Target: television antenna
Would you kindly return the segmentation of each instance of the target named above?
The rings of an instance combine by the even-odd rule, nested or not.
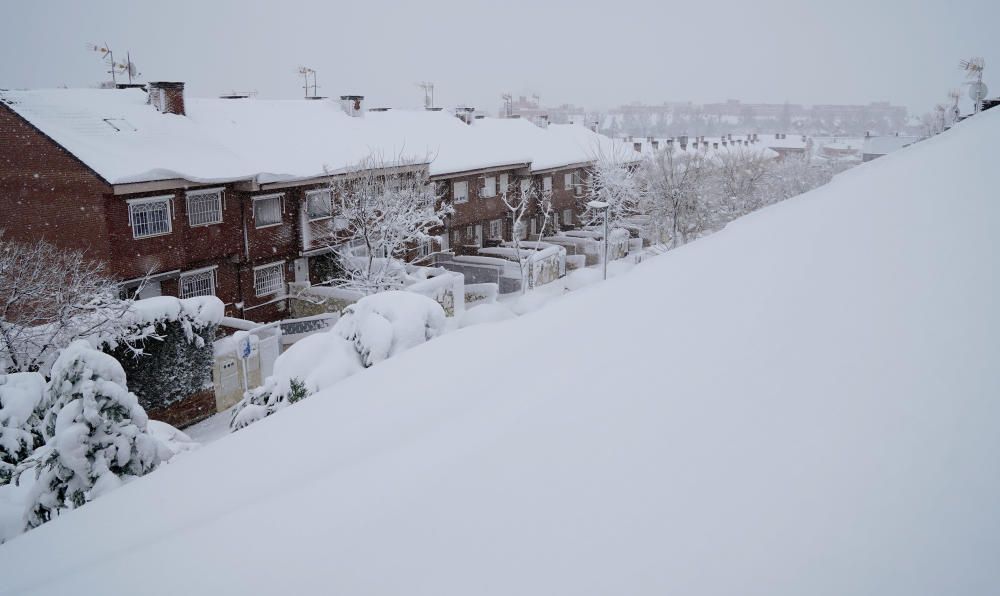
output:
[[[125,63],[120,63],[115,61],[113,51],[106,42],[102,45],[94,44],[87,44],[87,50],[98,52],[108,65],[109,69],[107,72],[112,75],[112,83],[117,84],[117,75],[122,74],[127,74],[130,85],[133,83],[133,79],[141,75],[140,74],[134,62],[131,61],[130,52],[127,52]]]
[[[311,97],[309,92],[310,86],[309,80],[310,74],[312,77],[312,97],[317,96],[317,92],[318,86],[316,82],[316,71],[310,67],[300,66],[297,72],[304,77],[304,83],[303,87],[306,98]]]
[[[424,108],[434,108],[434,83],[425,81],[417,84],[424,92],[425,97],[424,102]]]
[[[982,81],[985,62],[982,57],[974,57],[967,60],[960,60],[960,66],[966,73],[967,78],[970,79],[969,97],[974,103],[974,113],[980,112],[982,103],[988,92],[988,88]]]

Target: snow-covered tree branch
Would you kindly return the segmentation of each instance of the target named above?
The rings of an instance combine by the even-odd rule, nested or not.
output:
[[[400,287],[402,283],[402,259],[421,244],[435,239],[429,234],[433,228],[442,224],[442,218],[448,211],[448,207],[436,208],[436,194],[424,164],[403,159],[387,160],[373,155],[354,166],[345,176],[339,177],[330,184],[338,219],[343,222],[343,230],[322,241],[334,248],[343,266],[344,277],[333,281],[339,285],[348,286],[368,294]]]
[[[0,372],[44,370],[59,348],[67,346],[75,339],[98,335],[107,335],[123,324],[130,302],[119,299],[119,287],[107,273],[104,264],[87,258],[82,252],[62,250],[42,240],[28,243],[6,240],[0,232]]]

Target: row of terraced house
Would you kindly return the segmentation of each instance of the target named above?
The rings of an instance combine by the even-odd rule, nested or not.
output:
[[[185,98],[183,83],[159,83],[113,89],[0,90],[0,226],[8,240],[45,240],[104,261],[126,289],[142,285],[141,296],[170,295],[184,298],[212,294],[224,301],[228,316],[266,322],[286,316],[289,282],[320,282],[331,247],[314,239],[334,237],[344,222],[337,215],[329,181],[374,154],[417,157],[408,167],[423,167],[455,210],[436,233],[440,241],[414,248],[411,258],[435,263],[435,255],[468,255],[511,238],[515,231],[500,191],[529,183],[551,195],[552,221],[558,229],[578,226],[587,168],[596,154],[618,151],[620,143],[574,125],[539,126],[525,120],[476,117],[471,110],[366,110],[362,96],[345,96],[340,99],[266,100],[245,97]],[[526,232],[534,234],[543,221],[537,213],[525,221]]]

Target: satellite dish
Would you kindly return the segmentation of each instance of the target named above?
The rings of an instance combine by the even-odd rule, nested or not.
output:
[[[970,84],[969,92],[969,96],[972,101],[977,102],[981,101],[986,98],[988,92],[988,88],[986,84],[982,82],[974,82]]]

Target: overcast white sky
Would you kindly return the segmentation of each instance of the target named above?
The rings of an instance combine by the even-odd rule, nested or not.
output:
[[[969,0],[954,4],[921,0],[810,0],[698,1],[580,0],[573,2],[482,2],[353,0],[349,2],[286,0],[278,2],[187,0],[4,0],[0,28],[0,88],[88,86],[104,78],[100,57],[84,49],[87,42],[107,42],[119,54],[129,49],[145,80],[183,80],[193,95],[213,95],[234,90],[257,90],[262,97],[301,97],[300,63],[317,69],[321,95],[365,94],[370,105],[419,106],[423,100],[417,81],[436,82],[438,105],[451,106],[463,103],[494,112],[503,92],[540,95],[545,104],[576,103],[593,109],[635,101],[719,101],[734,97],[748,102],[849,103],[889,100],[922,114],[964,80],[956,65],[963,56],[984,55],[991,96],[1000,92],[1000,0]]]

